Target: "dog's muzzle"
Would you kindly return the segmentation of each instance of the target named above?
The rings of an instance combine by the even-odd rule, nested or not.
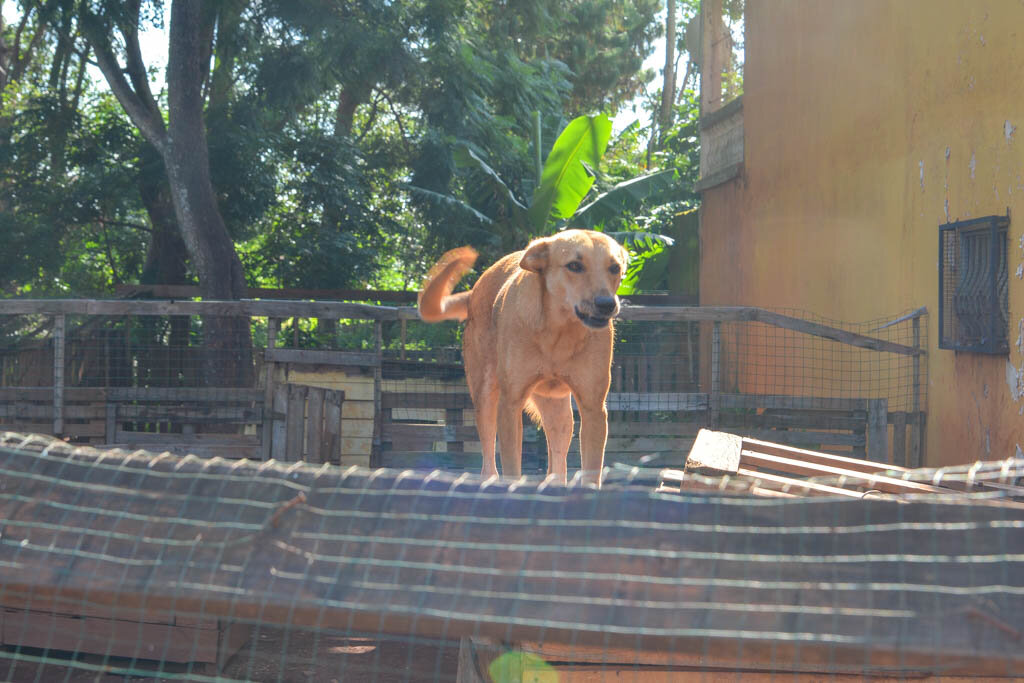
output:
[[[575,307],[575,312],[578,318],[586,325],[592,328],[599,329],[606,326],[611,318],[617,313],[618,303],[614,296],[596,296],[593,301],[593,313],[582,312],[579,307]]]

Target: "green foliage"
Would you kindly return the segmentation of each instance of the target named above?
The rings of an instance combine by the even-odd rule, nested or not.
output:
[[[589,118],[581,148],[563,157],[556,136],[567,126],[562,112],[613,111],[650,79],[639,67],[657,32],[658,1],[579,0],[569,3],[528,0],[512,5],[461,0],[370,0],[340,3],[321,0],[232,0],[209,5],[214,19],[211,71],[206,77],[206,130],[212,179],[220,213],[237,246],[250,284],[311,287],[414,286],[438,249],[468,242],[484,247],[484,259],[522,246],[524,238],[549,230],[570,215],[584,198],[611,189],[598,173],[610,126],[604,117]],[[153,200],[168,185],[163,166],[102,82],[93,82],[83,66],[97,61],[80,33],[79,18],[90,14],[124,66],[124,32],[162,25],[168,0],[141,0],[137,16],[129,3],[106,0],[23,0],[18,8],[32,14],[26,36],[38,30],[43,40],[23,71],[3,88],[0,115],[0,227],[9,245],[0,255],[0,285],[5,293],[103,295],[119,283],[137,281],[150,260],[166,257],[151,235],[176,225],[173,212]],[[556,177],[537,178],[533,166],[532,114],[541,110],[543,150]],[[156,92],[156,105],[166,112],[165,94]],[[5,37],[12,44],[14,25],[7,25]]]
[[[534,192],[528,214],[530,227],[541,232],[550,219],[568,219],[572,217],[594,183],[594,174],[599,165],[611,134],[611,121],[604,115],[590,117],[576,117],[561,133],[552,148],[543,167],[540,184]]]

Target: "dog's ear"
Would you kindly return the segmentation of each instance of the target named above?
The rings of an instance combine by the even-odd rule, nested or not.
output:
[[[548,263],[550,239],[546,238],[541,238],[533,241],[529,244],[522,257],[519,264],[522,269],[538,273],[542,272]]]

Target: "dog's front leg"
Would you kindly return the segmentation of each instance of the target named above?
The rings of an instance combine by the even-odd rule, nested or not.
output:
[[[502,392],[498,402],[498,413],[497,417],[498,429],[499,454],[502,467],[502,476],[508,478],[517,478],[521,476],[521,465],[523,426],[523,410],[525,402],[523,399],[515,399]]]
[[[608,428],[608,415],[603,399],[598,405],[580,405],[580,422],[581,474],[584,483],[593,483],[600,487]]]

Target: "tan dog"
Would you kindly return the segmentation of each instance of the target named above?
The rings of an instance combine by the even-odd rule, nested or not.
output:
[[[424,321],[467,320],[463,344],[464,363],[483,453],[483,476],[497,475],[494,438],[498,436],[503,476],[518,477],[521,473],[523,410],[542,424],[548,443],[548,472],[566,480],[566,457],[574,429],[570,394],[575,398],[581,416],[580,438],[583,479],[600,485],[607,434],[606,398],[609,388],[613,341],[612,319],[620,312],[616,293],[628,260],[628,253],[612,238],[594,231],[570,230],[532,241],[526,249],[506,256],[486,270],[470,291],[452,295],[453,286],[474,264],[478,253],[468,246],[447,252],[428,275],[418,299],[420,316]]]

